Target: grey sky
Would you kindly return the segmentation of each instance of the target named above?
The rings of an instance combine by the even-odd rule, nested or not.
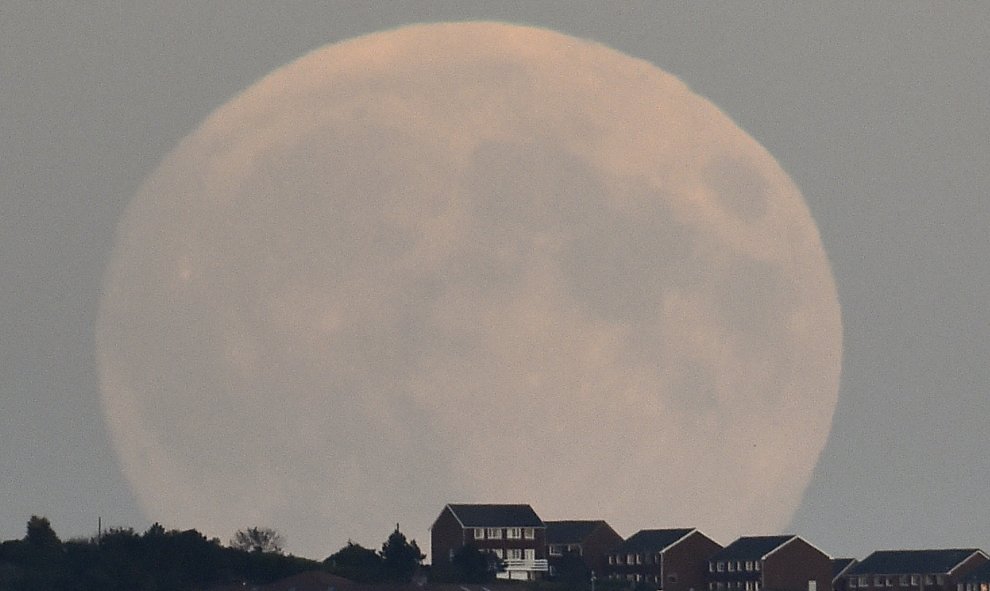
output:
[[[109,445],[100,410],[92,332],[102,277],[121,210],[159,160],[209,113],[264,74],[320,45],[399,24],[446,19],[487,18],[540,25],[604,43],[670,71],[721,108],[768,149],[801,188],[820,229],[837,280],[845,328],[843,379],[832,435],[792,529],[831,553],[861,556],[876,547],[989,545],[986,443],[990,311],[984,301],[990,282],[988,268],[990,93],[990,9],[980,4],[695,4],[447,3],[358,4],[192,3],[163,4],[3,2],[0,6],[0,445],[0,472],[5,478],[0,538],[20,537],[30,514],[46,514],[62,537],[92,533],[99,515],[105,523],[146,526]]]

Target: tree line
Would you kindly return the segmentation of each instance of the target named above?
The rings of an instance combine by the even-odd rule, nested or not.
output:
[[[129,528],[112,528],[91,538],[61,541],[46,517],[32,516],[28,522],[24,538],[0,542],[0,589],[7,591],[183,591],[229,584],[265,584],[306,571],[323,570],[354,581],[408,583],[421,567],[424,558],[415,541],[409,541],[397,526],[377,552],[349,542],[346,546],[321,562],[284,554],[282,536],[272,528],[254,527],[238,531],[226,546],[218,538],[209,539],[196,530],[167,530],[157,522],[140,534]]]

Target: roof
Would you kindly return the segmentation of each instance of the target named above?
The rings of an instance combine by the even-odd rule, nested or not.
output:
[[[755,536],[741,537],[724,548],[709,559],[713,561],[736,560],[759,560],[798,536],[791,534],[786,535],[768,536]]]
[[[874,552],[847,571],[848,575],[887,574],[948,574],[958,565],[976,553],[984,554],[978,549],[938,549],[936,550],[891,550]]]
[[[463,527],[545,527],[544,523],[529,504],[448,504],[447,506]]]
[[[853,558],[833,558],[831,562],[832,568],[832,575],[833,581],[838,577],[842,575],[846,569],[850,568],[857,560]]]
[[[607,523],[602,520],[564,520],[562,521],[546,521],[546,540],[548,544],[578,543],[583,541],[597,529],[603,526],[608,527]]]
[[[634,553],[647,552],[649,553],[662,551],[694,531],[694,529],[681,528],[679,529],[665,529],[641,530],[623,542],[615,551],[619,553],[630,552]]]

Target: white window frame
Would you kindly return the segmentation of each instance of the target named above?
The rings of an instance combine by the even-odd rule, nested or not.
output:
[[[722,561],[718,561],[716,566],[717,570],[717,572],[725,572],[725,563]]]
[[[478,540],[479,539],[485,539],[485,529],[483,528],[473,528],[474,530],[474,539]]]
[[[506,558],[510,560],[522,560],[522,550],[517,548],[511,548],[506,550]]]
[[[535,528],[529,527],[525,528],[523,528],[523,535],[524,539],[535,539]]]
[[[511,527],[506,529],[506,539],[522,539],[522,532],[521,528],[515,527]]]
[[[523,550],[523,559],[529,561],[536,561],[535,549],[528,548]]]
[[[487,539],[502,539],[502,532],[501,528],[487,528],[486,533]]]

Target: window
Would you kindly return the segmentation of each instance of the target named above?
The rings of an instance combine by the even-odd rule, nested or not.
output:
[[[857,588],[857,577],[853,576],[847,578],[847,584],[848,588],[854,589]]]
[[[860,576],[859,575],[858,584],[859,588],[864,588],[868,587],[868,577],[864,575]]]
[[[873,585],[874,587],[878,587],[882,586],[883,583],[882,578],[880,575],[874,575],[873,578]]]
[[[941,574],[937,574],[939,575],[936,575],[936,583],[939,585],[944,585],[945,581],[945,576]]]
[[[760,591],[761,587],[761,585],[760,581],[755,581],[754,584],[754,591]]]
[[[752,572],[753,568],[753,562],[751,561],[746,561],[745,564],[745,571],[748,572]]]
[[[521,539],[522,534],[521,528],[507,528],[506,533],[506,539]]]
[[[477,539],[484,539],[485,537],[485,532],[484,528],[474,528],[474,538]]]
[[[617,564],[616,563],[616,557],[613,555],[609,555],[608,559],[608,563],[611,565]]]
[[[759,561],[754,561],[754,571],[759,572],[761,569],[761,562]]]
[[[708,564],[709,568],[709,572],[715,572],[715,563],[710,561]]]
[[[911,574],[913,575],[910,575],[910,582],[912,586],[918,586],[920,583],[920,575],[915,574]]]
[[[523,556],[525,560],[535,560],[536,558],[535,553],[535,549],[524,549],[524,556]]]
[[[736,561],[736,569],[738,572],[742,572],[743,570],[743,563],[740,561]]]
[[[494,549],[490,551],[500,560],[504,558],[504,553],[503,549],[499,548],[498,549]]]
[[[909,579],[908,575],[900,575],[899,578],[899,586],[904,587],[908,586],[909,580]]]
[[[893,577],[888,576],[886,577],[885,578],[885,586],[888,587],[892,587],[893,585]]]
[[[528,528],[523,528],[523,535],[525,539],[534,539],[535,537],[535,529],[531,527],[526,527]]]
[[[735,564],[732,560],[727,563],[727,572],[735,572]]]
[[[815,580],[808,580],[808,591],[817,591],[817,581]]]
[[[643,556],[642,554],[636,554],[636,563],[637,565],[642,564],[642,560]]]
[[[506,549],[506,555],[507,559],[514,560],[518,560],[522,559],[522,549]]]
[[[499,528],[487,528],[487,539],[502,539],[502,530]]]
[[[724,572],[725,570],[725,563],[722,561],[718,561],[717,564],[717,571],[720,572]]]
[[[631,565],[635,564],[635,555],[633,554],[628,554],[626,558],[626,564]]]
[[[722,582],[717,582],[716,586],[717,590],[718,591],[723,591],[725,587],[724,583]]]
[[[563,556],[563,547],[560,545],[549,545],[549,552],[550,556]],[[611,559],[610,562],[611,564]]]
[[[935,583],[934,577],[930,574],[926,574],[924,577],[925,584],[927,585],[931,585]]]

